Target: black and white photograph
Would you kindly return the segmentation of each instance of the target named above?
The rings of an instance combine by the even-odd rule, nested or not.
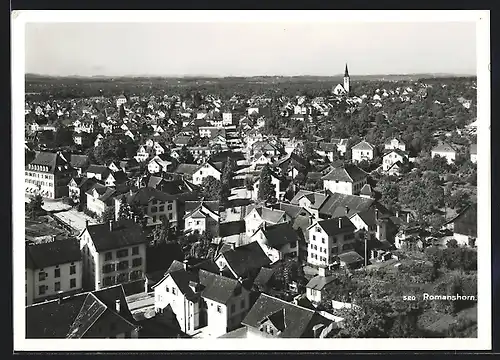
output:
[[[13,112],[13,259],[14,349],[41,351],[160,350],[480,350],[491,349],[490,94],[489,11],[395,11],[92,11],[19,11],[12,14]]]

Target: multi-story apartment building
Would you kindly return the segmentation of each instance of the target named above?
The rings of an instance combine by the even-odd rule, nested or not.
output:
[[[45,198],[54,199],[68,195],[68,183],[76,173],[66,158],[59,152],[39,152],[34,159],[25,169],[25,193],[29,195],[39,194]]]
[[[75,239],[68,239],[64,240],[56,240],[49,242],[33,245],[26,246],[25,294],[27,305],[44,300],[48,300],[61,295],[61,294],[68,295],[81,291],[82,287],[82,258],[79,247],[79,242]]]
[[[146,218],[146,226],[153,226],[162,224],[164,220],[172,227],[178,227],[178,205],[177,196],[169,194],[151,187],[143,187],[134,192],[132,190],[127,193],[115,198],[114,202],[115,214],[115,219],[119,219],[120,209],[124,201],[130,206],[137,206],[141,208]]]
[[[121,220],[119,221],[110,221],[106,223],[87,225],[80,237],[80,249],[82,254],[83,264],[83,285],[84,289],[96,290],[117,284],[121,284],[137,280],[144,278],[146,267],[146,237],[140,225],[131,220]]]
[[[333,193],[340,193],[350,195],[359,194],[360,191],[367,182],[367,173],[365,172],[355,165],[351,164],[345,164],[344,166],[332,169],[329,173],[322,177],[324,190],[329,190]]]
[[[355,234],[356,228],[350,220],[346,217],[339,217],[326,220],[318,221],[308,227],[309,242],[307,262],[312,265],[321,266],[327,266],[333,264],[339,254],[353,250],[355,242]]]

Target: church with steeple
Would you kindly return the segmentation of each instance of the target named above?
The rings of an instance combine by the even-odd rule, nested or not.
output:
[[[332,89],[332,93],[335,95],[345,95],[349,93],[350,89],[350,80],[347,63],[346,63],[344,75],[343,80],[343,85],[339,84]]]

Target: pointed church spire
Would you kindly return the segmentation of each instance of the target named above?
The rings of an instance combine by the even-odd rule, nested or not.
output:
[[[348,69],[347,64],[346,62],[345,69],[344,77],[349,77]]]

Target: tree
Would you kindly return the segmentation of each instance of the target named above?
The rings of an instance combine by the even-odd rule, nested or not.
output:
[[[172,239],[173,235],[173,232],[168,222],[164,216],[162,223],[158,225],[156,225],[152,232],[153,236],[153,241],[155,245],[157,245],[168,242]]]
[[[204,233],[199,237],[198,241],[194,242],[191,246],[190,254],[192,258],[201,259],[208,259],[213,257],[214,253],[212,244],[212,240],[210,234]]]
[[[111,220],[115,220],[115,211],[114,207],[108,206],[104,211],[101,216],[100,219],[101,222],[107,222]]]
[[[472,203],[470,193],[461,189],[460,189],[451,194],[449,198],[449,206],[453,209],[455,209],[459,211],[464,209],[466,207]]]
[[[126,157],[127,153],[125,149],[126,139],[120,137],[116,135],[112,135],[102,139],[98,146],[93,149],[93,157],[98,164],[108,164],[113,161],[119,161]]]
[[[379,189],[382,196],[380,200],[382,204],[386,206],[390,211],[395,211],[400,209],[399,200],[399,187],[397,183],[389,181],[387,178],[382,178],[377,185]]]
[[[276,197],[275,188],[273,184],[272,185],[271,171],[267,163],[262,169],[260,175],[259,180],[258,195],[258,199],[270,203],[276,202]]]
[[[30,202],[27,204],[26,209],[27,207],[26,212],[30,218],[34,219],[39,216],[44,214],[45,210],[42,208],[44,204],[44,202],[43,198],[40,194],[36,194],[35,196],[31,198]]]
[[[127,202],[123,197],[120,201],[119,209],[118,214],[118,219],[127,219],[131,218],[131,213],[132,213],[130,205]]]
[[[391,323],[388,315],[390,311],[388,307],[371,300],[366,300],[358,307],[354,307],[350,309],[340,311],[340,316],[344,318],[343,324],[345,324],[336,335],[336,337],[343,338],[378,338],[387,337],[390,329]]]
[[[234,173],[236,169],[236,164],[235,162],[232,158],[228,157],[227,158],[226,162],[222,171],[221,180],[222,184],[230,185],[232,179],[234,175]]]
[[[313,146],[312,146],[311,142],[307,141],[304,144],[301,154],[301,156],[309,162],[309,161],[314,160],[315,156],[316,158],[316,153]]]
[[[179,159],[178,157],[179,163],[190,164],[194,164],[195,162],[193,155],[188,150],[186,146],[185,145],[180,149],[179,154]]]
[[[201,192],[205,200],[214,201],[216,200],[221,202],[222,185],[220,181],[215,178],[211,176],[208,176],[203,179],[201,186]]]
[[[71,146],[74,144],[73,137],[73,133],[68,127],[64,126],[59,126],[56,130],[55,136],[55,140],[54,141],[56,146],[60,147],[67,146]]]
[[[121,104],[119,108],[119,117],[121,120],[126,117],[126,114],[125,109],[123,104]]]

